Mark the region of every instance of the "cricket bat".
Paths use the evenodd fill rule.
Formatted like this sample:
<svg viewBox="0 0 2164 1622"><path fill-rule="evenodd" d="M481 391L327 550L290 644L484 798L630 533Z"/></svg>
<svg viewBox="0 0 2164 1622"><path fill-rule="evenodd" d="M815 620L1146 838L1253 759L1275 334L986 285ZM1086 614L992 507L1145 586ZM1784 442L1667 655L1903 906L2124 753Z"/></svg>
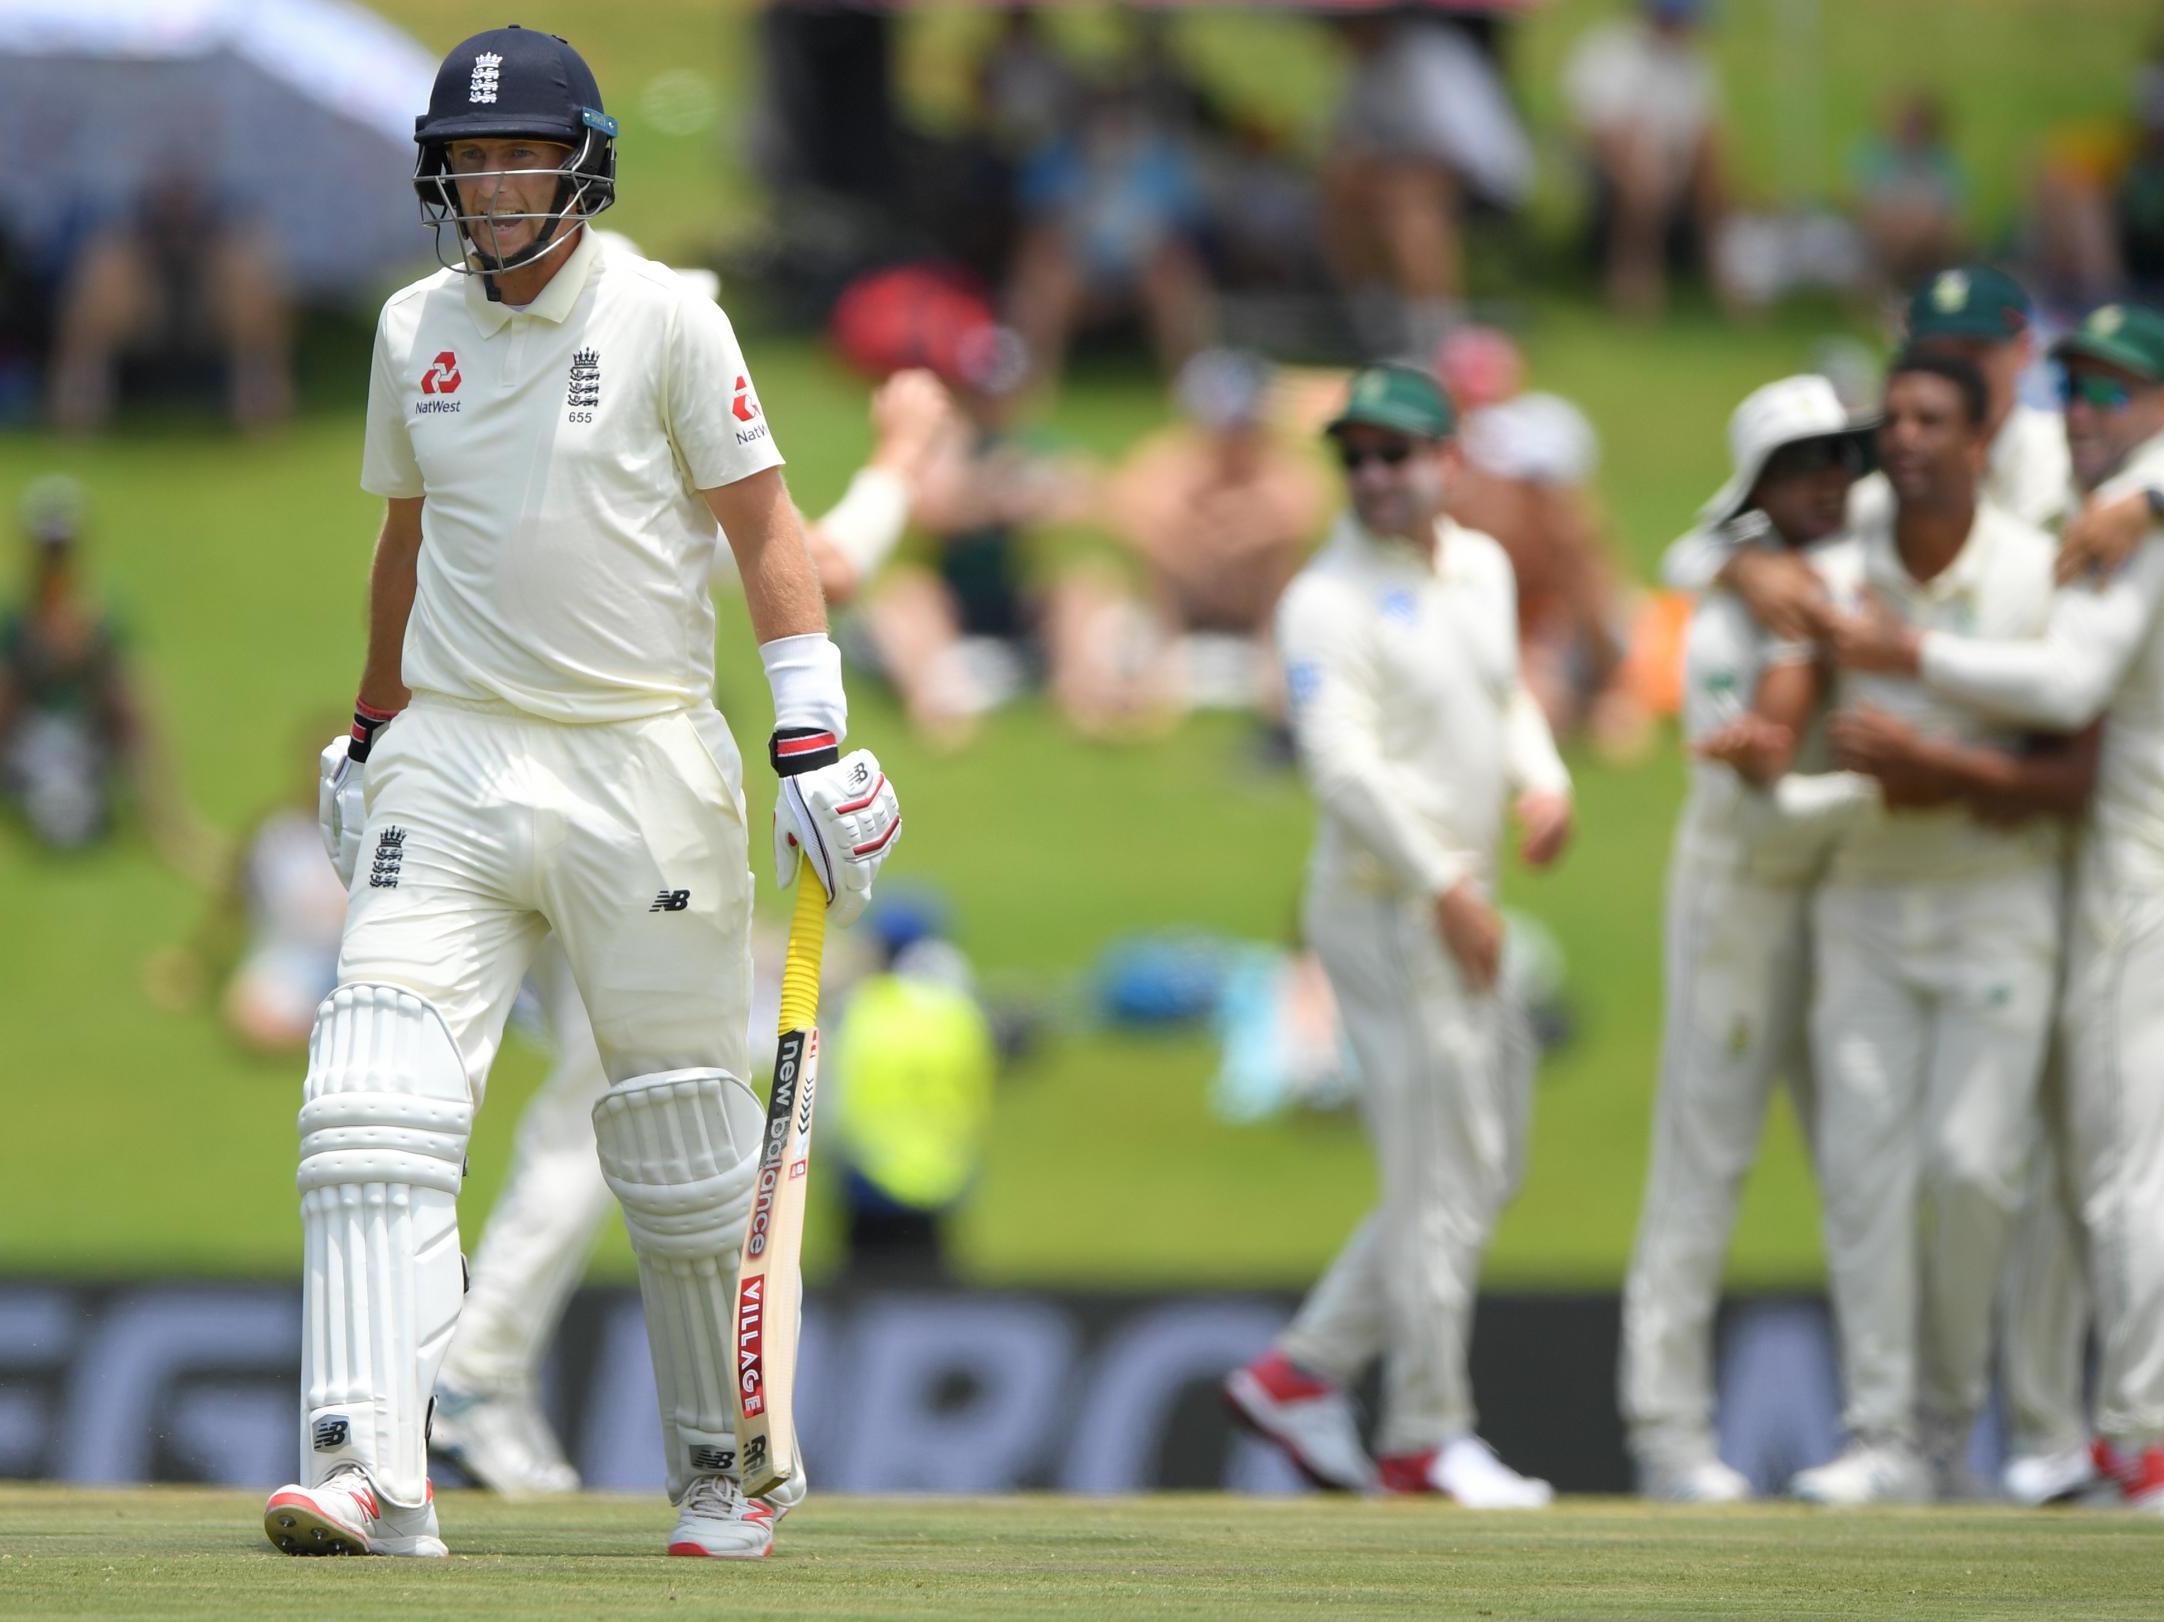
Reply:
<svg viewBox="0 0 2164 1622"><path fill-rule="evenodd" d="M760 1497L795 1477L800 1471L795 1427L794 1388L802 1285L800 1263L818 1061L817 1016L827 897L808 862L800 861L782 983L778 1044L751 1212L741 1254L733 1318L739 1473L744 1494Z"/></svg>

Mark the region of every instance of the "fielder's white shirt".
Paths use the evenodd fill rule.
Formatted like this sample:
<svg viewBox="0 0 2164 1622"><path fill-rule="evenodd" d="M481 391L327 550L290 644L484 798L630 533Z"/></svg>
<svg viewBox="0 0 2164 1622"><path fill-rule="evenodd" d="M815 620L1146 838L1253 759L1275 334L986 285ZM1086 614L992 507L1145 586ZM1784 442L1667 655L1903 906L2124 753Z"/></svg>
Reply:
<svg viewBox="0 0 2164 1622"><path fill-rule="evenodd" d="M1923 642L1922 677L1933 691L2016 723L2052 731L2079 732L2109 710L2087 825L2091 853L2103 858L2107 872L2164 885L2164 530L2153 529L2127 565L2102 586L2076 585L2059 592L2051 605L2046 633L2040 641L2005 643L1948 634L1927 635ZM2164 435L2137 448L2122 470L2098 489L2104 500L2164 484Z"/></svg>
<svg viewBox="0 0 2164 1622"><path fill-rule="evenodd" d="M398 292L383 307L373 355L362 488L385 498L425 497L416 596L403 647L403 679L414 691L501 703L559 722L615 722L712 702L715 620L708 584L718 530L701 494L782 462L727 316L667 267L603 242L589 229L535 302L520 312L488 300L480 278L443 270Z"/></svg>
<svg viewBox="0 0 2164 1622"><path fill-rule="evenodd" d="M1800 884L1815 879L1844 829L1877 800L1875 786L1854 774L1833 772L1820 715L1800 743L1790 775L1770 790L1759 790L1726 765L1692 756L1677 849L1679 858L1710 864L1768 884ZM1717 585L1699 598L1686 630L1681 721L1686 747L1692 748L1750 711L1762 676L1775 667L1812 662L1816 655L1812 643L1783 641L1762 628L1739 597ZM1857 544L1844 534L1817 543L1803 553L1832 589L1858 575Z"/></svg>
<svg viewBox="0 0 2164 1622"><path fill-rule="evenodd" d="M1405 542L1372 536L1348 516L1289 586L1277 612L1277 633L1298 753L1322 812L1312 867L1316 881L1374 895L1436 895L1468 876L1490 874L1508 797L1528 789L1568 792L1570 782L1540 708L1520 678L1514 574L1506 553L1490 536L1439 520L1436 552L1424 556Z"/></svg>
<svg viewBox="0 0 2164 1622"><path fill-rule="evenodd" d="M1837 584L1833 595L1846 609L1858 606L1865 587L1899 618L1922 631L2010 641L2041 638L2049 618L2057 543L2047 534L1988 503L1980 506L1968 539L1950 564L1930 581L1916 581L1898 553L1890 510L1858 527L1854 580ZM1836 849L1829 877L1836 881L1882 883L1985 877L2060 859L2065 831L2054 819L2035 819L2011 829L1984 825L1962 806L1928 810L1888 811L1862 821ZM1927 736L2008 749L2020 747L2025 729L1988 717L1974 706L1950 700L1930 685L1905 677L1843 670L1835 682L1836 708L1870 705Z"/></svg>

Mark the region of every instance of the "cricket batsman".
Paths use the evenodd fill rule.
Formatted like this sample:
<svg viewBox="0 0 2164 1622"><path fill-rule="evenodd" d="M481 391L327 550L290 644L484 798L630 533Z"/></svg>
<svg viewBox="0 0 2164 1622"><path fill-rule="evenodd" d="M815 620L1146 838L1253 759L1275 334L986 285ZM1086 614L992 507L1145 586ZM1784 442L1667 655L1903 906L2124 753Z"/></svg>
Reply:
<svg viewBox="0 0 2164 1622"><path fill-rule="evenodd" d="M616 126L583 59L561 38L511 26L474 36L444 59L417 131L416 189L446 268L389 299L375 340L362 485L388 502L371 574L369 641L350 744L324 754L326 832L355 859L337 988L317 1015L300 1121L304 1275L300 1479L269 1498L265 1532L286 1553L444 1554L424 1465L429 1405L459 1310L462 1279L456 1212L467 1138L510 1002L544 933L560 940L611 1087L594 1117L600 1160L639 1259L675 1523L670 1553L756 1559L772 1548L771 1508L744 1498L734 1474L730 1292L764 1114L748 1085L750 843L737 749L711 698L715 622L707 584L718 523L734 554L777 711L769 758L783 779L773 832L778 868L812 867L838 924L858 916L901 826L894 793L868 752L839 756L847 709L814 569L772 435L727 317L664 266L604 251L585 223L614 200Z"/></svg>
<svg viewBox="0 0 2164 1622"><path fill-rule="evenodd" d="M1729 1502L1750 1497L1750 1483L1719 1457L1713 1432L1712 1321L1744 1177L1755 1159L1774 1085L1786 1081L1807 1134L1814 1117L1805 1026L1810 994L1810 906L1835 841L1877 798L1867 779L1829 771L1822 734L1809 740L1801 774L1763 791L1718 758L1720 740L1742 721L1769 670L1814 660L1814 645L1774 638L1732 591L1717 587L1700 597L1686 632L1682 728L1695 758L1668 877L1663 1045L1645 1202L1624 1294L1619 1389L1641 1492L1668 1501ZM1846 543L1850 490L1869 464L1871 424L1852 417L1822 376L1788 376L1752 392L1730 418L1731 478L1703 509L1702 521L1760 547L1790 551L1822 565Z"/></svg>
<svg viewBox="0 0 2164 1622"><path fill-rule="evenodd" d="M1364 368L1328 431L1346 474L1353 510L1286 592L1277 626L1298 753L1322 813L1304 904L1304 926L1326 969L1364 1080L1364 1110L1380 1167L1381 1197L1272 1350L1227 1378L1233 1411L1324 1487L1445 1495L1470 1508L1539 1508L1551 1501L1549 1484L1512 1471L1478 1436L1466 1357L1482 1250L1521 1169L1534 1055L1522 1012L1497 984L1504 930L1494 902L1496 846L1512 805L1524 827L1523 856L1538 867L1559 857L1572 829L1570 784L1539 706L1521 679L1512 567L1498 543L1444 516L1456 453L1454 407L1433 377L1409 366ZM1386 1371L1375 1460L1361 1447L1346 1390L1378 1354Z"/></svg>
<svg viewBox="0 0 2164 1622"><path fill-rule="evenodd" d="M441 1367L429 1441L432 1453L451 1459L482 1485L511 1496L539 1496L575 1490L580 1482L536 1400L542 1361L612 1200L596 1156L592 1111L609 1085L574 977L560 947L550 941L537 958L527 980L555 1060L520 1116L505 1185L474 1246L459 1327ZM888 379L871 396L874 449L837 504L809 526L807 536L830 606L847 600L899 542L909 519L917 476L934 437L945 430L955 408L941 383L929 371L905 370ZM779 1516L806 1490L801 1473L768 1497Z"/></svg>
<svg viewBox="0 0 2164 1622"><path fill-rule="evenodd" d="M1858 615L1835 625L1833 651L1851 669L1914 677L1942 701L1972 706L2008 724L2077 732L2104 717L2098 778L2077 846L2060 1033L2071 1180L2086 1242L2101 1351L2096 1405L2097 1463L2129 1506L2164 1513L2164 1095L2157 1058L2164 1045L2157 985L2164 980L2164 658L2164 359L2164 313L2115 303L2094 311L2053 352L2064 367L2065 427L2078 489L2092 493L2092 514L2139 503L2149 514L2123 567L2058 592L2040 640L2001 639L1984 627L1923 629ZM2122 554L2083 543L2079 561L2118 564Z"/></svg>

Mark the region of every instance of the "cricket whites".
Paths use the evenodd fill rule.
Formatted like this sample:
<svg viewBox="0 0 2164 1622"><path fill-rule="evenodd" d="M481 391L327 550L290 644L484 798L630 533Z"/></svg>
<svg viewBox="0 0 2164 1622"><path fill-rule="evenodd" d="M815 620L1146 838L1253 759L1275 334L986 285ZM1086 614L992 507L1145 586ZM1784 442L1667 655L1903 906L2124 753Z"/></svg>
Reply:
<svg viewBox="0 0 2164 1622"><path fill-rule="evenodd" d="M746 1496L763 1496L799 1473L794 1416L794 1383L802 1285L800 1262L818 1059L818 999L827 897L807 862L800 865L783 976L778 1043L754 1196L739 1266L733 1327L740 1481Z"/></svg>

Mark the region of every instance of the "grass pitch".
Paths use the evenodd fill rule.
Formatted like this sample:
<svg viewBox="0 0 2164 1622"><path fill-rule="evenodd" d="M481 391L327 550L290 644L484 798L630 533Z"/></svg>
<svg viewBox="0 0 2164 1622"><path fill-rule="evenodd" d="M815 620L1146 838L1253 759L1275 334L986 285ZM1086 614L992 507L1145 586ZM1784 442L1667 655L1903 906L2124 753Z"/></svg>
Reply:
<svg viewBox="0 0 2164 1622"><path fill-rule="evenodd" d="M261 1540L256 1494L0 1487L0 1613L134 1616L377 1614L409 1619L469 1615L685 1615L698 1608L741 1614L864 1616L901 1614L1358 1615L1405 1612L1506 1616L2155 1616L2164 1529L2124 1515L1973 1509L1826 1515L1778 1505L1711 1511L1659 1510L1623 1501L1577 1500L1542 1515L1470 1514L1426 1503L1237 1499L1205 1494L1093 1500L1024 1495L996 1499L822 1498L787 1524L773 1560L744 1566L663 1559L667 1517L657 1498L596 1495L523 1506L466 1493L444 1494L441 1517L456 1554L449 1562L287 1559Z"/></svg>

